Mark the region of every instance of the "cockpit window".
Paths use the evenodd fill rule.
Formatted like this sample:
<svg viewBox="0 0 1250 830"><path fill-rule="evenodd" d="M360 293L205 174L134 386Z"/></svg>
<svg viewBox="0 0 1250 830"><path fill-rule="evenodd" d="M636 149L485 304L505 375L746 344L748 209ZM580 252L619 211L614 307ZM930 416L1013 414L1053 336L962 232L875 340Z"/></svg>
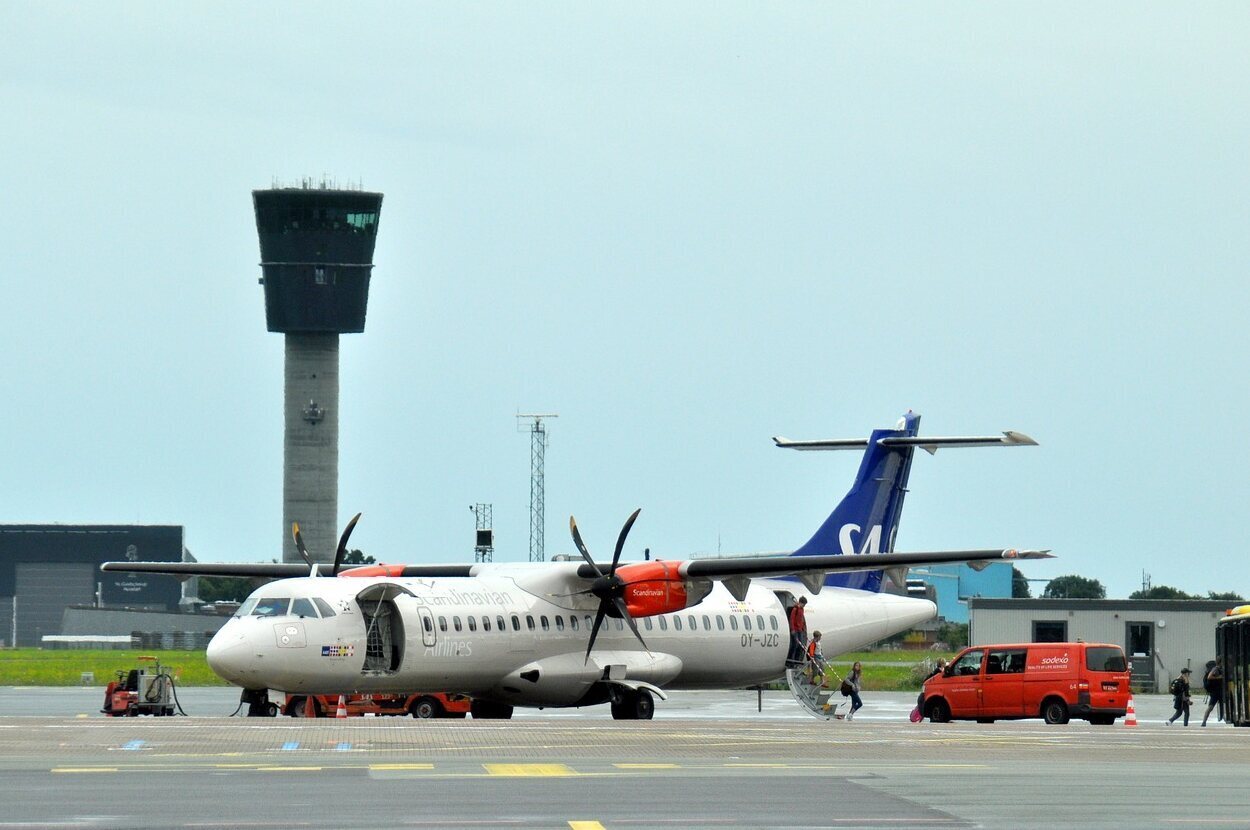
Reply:
<svg viewBox="0 0 1250 830"><path fill-rule="evenodd" d="M297 598L292 601L291 614L303 617L316 617L317 613L311 600L307 598Z"/></svg>
<svg viewBox="0 0 1250 830"><path fill-rule="evenodd" d="M335 612L328 602L319 597L315 597L313 600L320 612L322 618L327 618L335 616Z"/></svg>
<svg viewBox="0 0 1250 830"><path fill-rule="evenodd" d="M244 601L234 615L239 617L246 616L251 613L251 612L258 602L257 598L249 597Z"/></svg>
<svg viewBox="0 0 1250 830"><path fill-rule="evenodd" d="M260 598L252 614L258 616L276 616L286 614L290 603L290 598L282 597L277 598Z"/></svg>

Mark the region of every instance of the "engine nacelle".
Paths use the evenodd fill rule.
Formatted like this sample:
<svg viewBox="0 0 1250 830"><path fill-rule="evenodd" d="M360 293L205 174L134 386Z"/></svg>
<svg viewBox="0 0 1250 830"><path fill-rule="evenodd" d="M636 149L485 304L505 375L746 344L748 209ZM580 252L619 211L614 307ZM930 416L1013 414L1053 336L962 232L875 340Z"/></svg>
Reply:
<svg viewBox="0 0 1250 830"><path fill-rule="evenodd" d="M405 576L406 565L373 564L354 567L339 571L338 577L389 577L396 578Z"/></svg>
<svg viewBox="0 0 1250 830"><path fill-rule="evenodd" d="M624 565L617 568L616 575L624 584L623 598L630 615L636 618L647 617L681 610L698 604L710 593L713 583L705 579L691 580L683 578L678 571L682 562L651 561Z"/></svg>

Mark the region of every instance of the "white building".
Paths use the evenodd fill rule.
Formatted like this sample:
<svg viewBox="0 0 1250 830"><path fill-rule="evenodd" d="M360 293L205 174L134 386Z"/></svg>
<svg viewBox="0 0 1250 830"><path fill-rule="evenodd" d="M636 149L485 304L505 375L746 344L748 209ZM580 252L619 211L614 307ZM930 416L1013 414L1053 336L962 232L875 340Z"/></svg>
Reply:
<svg viewBox="0 0 1250 830"><path fill-rule="evenodd" d="M1093 600L1071 599L1002 599L970 598L970 644L1079 641L1121 644L1131 661L1134 689L1165 693L1172 679L1186 666L1194 672L1191 682L1199 691L1206 663L1215 658L1215 624L1234 603L1221 600Z"/></svg>

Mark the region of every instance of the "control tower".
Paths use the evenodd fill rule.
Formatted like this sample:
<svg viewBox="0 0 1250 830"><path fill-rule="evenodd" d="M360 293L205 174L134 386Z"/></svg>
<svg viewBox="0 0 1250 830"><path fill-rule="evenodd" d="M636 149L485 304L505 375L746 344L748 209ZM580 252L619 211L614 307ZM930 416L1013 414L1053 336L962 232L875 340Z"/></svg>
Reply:
<svg viewBox="0 0 1250 830"><path fill-rule="evenodd" d="M332 562L338 538L339 334L364 331L371 269L383 194L315 185L307 181L301 186L252 191L260 248L268 331L285 334L283 521L283 562L302 562L291 538L291 523L297 521L310 555L318 562Z"/></svg>

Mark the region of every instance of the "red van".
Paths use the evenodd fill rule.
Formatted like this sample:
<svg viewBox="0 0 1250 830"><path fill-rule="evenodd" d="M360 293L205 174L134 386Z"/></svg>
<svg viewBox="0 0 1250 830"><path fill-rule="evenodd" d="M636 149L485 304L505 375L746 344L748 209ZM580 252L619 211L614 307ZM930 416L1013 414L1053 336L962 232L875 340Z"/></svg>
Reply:
<svg viewBox="0 0 1250 830"><path fill-rule="evenodd" d="M1125 715L1130 691L1128 665L1122 648L1112 644L1080 643L1037 643L975 646L960 652L942 674L929 678L924 685L921 712L933 722L945 722L955 719L970 719L988 723L998 719L1041 718L1052 724L1066 723L1073 717L1088 720L1091 724L1108 725Z"/></svg>

